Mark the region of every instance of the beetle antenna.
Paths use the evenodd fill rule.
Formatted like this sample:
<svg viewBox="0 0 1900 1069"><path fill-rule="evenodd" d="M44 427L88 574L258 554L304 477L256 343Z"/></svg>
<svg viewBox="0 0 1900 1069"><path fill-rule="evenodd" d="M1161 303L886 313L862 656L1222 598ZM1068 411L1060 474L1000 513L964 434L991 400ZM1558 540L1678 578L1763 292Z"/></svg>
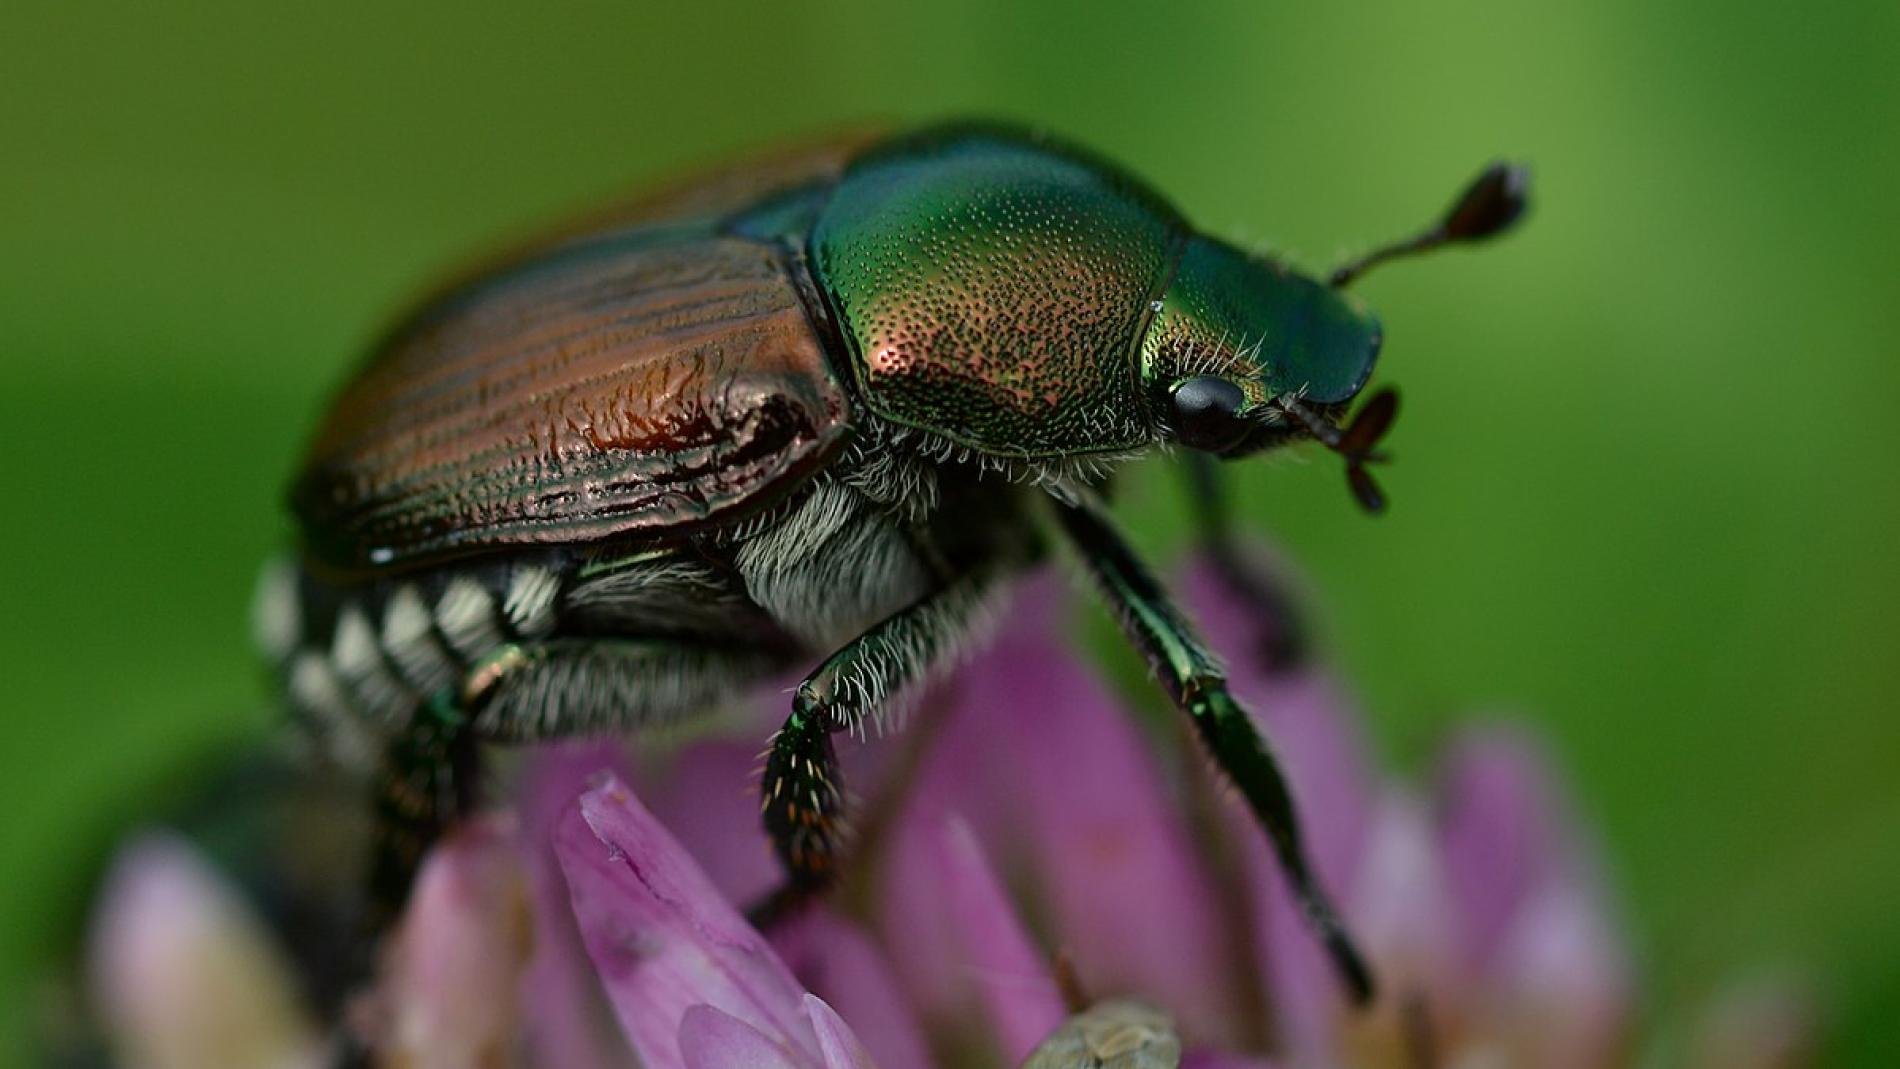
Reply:
<svg viewBox="0 0 1900 1069"><path fill-rule="evenodd" d="M1351 421L1342 429L1334 426L1292 396L1276 397L1273 403L1302 425L1306 431L1327 448L1346 458L1348 483L1354 496L1367 512L1377 514L1384 510L1386 500L1380 487L1367 469L1367 465L1389 461L1389 455L1374 449L1395 420L1398 407L1398 394L1389 387L1381 390L1363 405Z"/></svg>
<svg viewBox="0 0 1900 1069"><path fill-rule="evenodd" d="M1519 220L1528 205L1529 193L1529 170L1523 165L1498 162L1491 165L1469 184L1438 223L1414 237L1383 246L1333 271L1328 281L1333 288L1343 288L1373 267L1388 260L1424 252L1452 243L1482 241L1506 232Z"/></svg>

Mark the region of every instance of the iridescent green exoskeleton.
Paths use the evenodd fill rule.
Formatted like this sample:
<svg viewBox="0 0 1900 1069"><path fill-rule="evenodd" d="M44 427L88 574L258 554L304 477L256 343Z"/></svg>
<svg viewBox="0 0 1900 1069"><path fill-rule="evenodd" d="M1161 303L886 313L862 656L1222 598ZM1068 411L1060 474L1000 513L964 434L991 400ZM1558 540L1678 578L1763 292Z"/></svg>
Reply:
<svg viewBox="0 0 1900 1069"><path fill-rule="evenodd" d="M259 593L257 627L302 720L341 758L383 768L384 897L399 902L416 856L450 816L471 806L481 745L630 730L687 716L781 670L815 662L769 748L762 791L765 821L789 878L764 915L823 889L837 869L843 802L831 736L889 711L903 693L964 651L999 586L1038 558L1050 533L1079 555L1136 644L1268 833L1295 892L1359 998L1371 981L1309 867L1281 770L1196 632L1112 526L1099 494L1112 465L1169 442L1205 458L1233 458L1303 438L1342 452L1362 503L1382 503L1365 467L1395 409L1387 392L1341 430L1338 421L1373 371L1382 331L1344 284L1375 259L1502 231L1523 206L1522 172L1493 167L1434 229L1321 281L1193 230L1168 203L1117 167L1074 147L1009 127L955 124L889 140L848 138L725 169L619 207L479 269L426 300L382 340L330 408L291 491L302 539L297 559L269 571ZM1273 614L1284 602L1233 550L1212 489L1204 515L1217 560Z"/></svg>

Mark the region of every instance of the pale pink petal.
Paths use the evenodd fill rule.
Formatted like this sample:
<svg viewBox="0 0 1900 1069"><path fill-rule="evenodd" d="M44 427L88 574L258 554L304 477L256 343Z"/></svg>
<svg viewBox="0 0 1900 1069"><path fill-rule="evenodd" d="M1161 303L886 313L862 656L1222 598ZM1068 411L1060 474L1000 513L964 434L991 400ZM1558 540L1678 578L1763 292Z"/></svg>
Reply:
<svg viewBox="0 0 1900 1069"><path fill-rule="evenodd" d="M969 826L957 818L942 818L932 827L914 820L894 840L894 893L883 898L884 942L913 992L923 992L922 1008L938 1027L969 1029L972 1021L983 1021L998 1062L1015 1065L1066 1016L1049 968L1047 953L1034 947Z"/></svg>
<svg viewBox="0 0 1900 1069"><path fill-rule="evenodd" d="M1023 871L1049 922L1051 940L1068 951L1084 990L1138 992L1143 999L1171 1012L1185 1032L1214 1043L1236 1040L1236 979L1243 960L1222 922L1222 905L1211 874L1184 820L1182 806L1163 779L1152 741L1139 732L1130 713L1048 633L1000 648L960 697L987 714L995 758L1016 786L1013 819L1029 836L1027 852L1004 856L1011 869Z"/></svg>
<svg viewBox="0 0 1900 1069"><path fill-rule="evenodd" d="M1346 891L1353 886L1370 832L1374 800L1374 776L1366 758L1357 715L1330 677L1318 669L1268 673L1257 659L1262 636L1253 611L1204 559L1188 567L1182 582L1185 603L1215 650L1225 658L1232 689L1273 749L1290 781L1306 846L1321 883L1352 922ZM1277 1027L1298 1050L1328 1052L1344 1002L1335 968L1304 921L1261 829L1244 806L1234 805L1223 822L1241 857L1254 910L1255 953Z"/></svg>
<svg viewBox="0 0 1900 1069"><path fill-rule="evenodd" d="M943 880L940 830L952 814L972 827L987 847L1000 855L1022 855L1031 849L1023 825L1012 817L1023 810L1024 785L1015 780L991 729L996 720L1022 708L1011 702L998 709L993 702L970 703L965 696L992 673L990 665L1016 642L1025 639L1041 649L1042 641L1026 625L1006 627L994 643L943 685L941 701L930 703L931 721L912 724L911 732L927 734L918 763L908 777L908 789L896 801L898 812L886 830L875 919L907 992L927 1017L944 1022L966 1011L967 982L934 963L954 960L959 950L954 932L940 921L950 912L947 884ZM1010 603L1010 620L1020 624L1019 611L1040 619L1050 599L1019 596Z"/></svg>
<svg viewBox="0 0 1900 1069"><path fill-rule="evenodd" d="M802 1008L802 990L778 956L721 895L706 874L618 780L611 780L589 792L560 820L554 842L568 885L581 935L626 1034L648 1069L673 1069L684 1064L679 1047L682 1018L688 1007L704 1003L742 1020L779 1043L815 1059L815 1040Z"/></svg>
<svg viewBox="0 0 1900 1069"><path fill-rule="evenodd" d="M678 1030L677 1043L685 1069L812 1069L813 1063L788 1046L741 1019L709 1005L701 1004L688 1007L682 1014Z"/></svg>
<svg viewBox="0 0 1900 1069"><path fill-rule="evenodd" d="M625 752L609 742L540 746L528 756L522 773L518 804L524 852L527 856L535 922L535 953L521 990L523 1044L529 1063L549 1069L620 1069L632 1063L632 1055L576 927L568 885L553 845L558 822L597 777L626 774Z"/></svg>
<svg viewBox="0 0 1900 1069"><path fill-rule="evenodd" d="M512 1058L517 1042L517 994L533 945L526 879L511 830L496 820L465 824L440 841L423 863L401 921L391 938L375 990L354 1008L359 1027L381 1063L425 1069L450 1069L503 1063Z"/></svg>
<svg viewBox="0 0 1900 1069"><path fill-rule="evenodd" d="M1047 920L1051 942L1067 948L1085 989L1134 991L1175 1013L1185 1029L1217 1040L1229 1038L1239 1006L1232 996L1241 958L1220 924L1218 892L1151 750L1129 713L1077 659L1052 618L1071 601L1057 576L1045 573L1027 580L1012 601L1007 625L992 645L958 673L940 713L948 720L922 729L935 733L909 797L908 826L929 826L953 811L966 819L990 854L1035 898L1030 911Z"/></svg>
<svg viewBox="0 0 1900 1069"><path fill-rule="evenodd" d="M807 994L805 998L805 1008L817 1037L825 1069L878 1069L865 1046L832 1008L815 995Z"/></svg>
<svg viewBox="0 0 1900 1069"><path fill-rule="evenodd" d="M155 1069L316 1069L326 1063L325 1040L298 999L289 966L256 916L184 839L151 833L122 850L108 877L94 918L90 947L90 982L103 1026L121 1063Z"/></svg>
<svg viewBox="0 0 1900 1069"><path fill-rule="evenodd" d="M1428 813L1421 799L1396 791L1379 804L1366 854L1350 892L1349 904L1355 932L1394 1002L1417 992L1430 992L1439 997L1456 995L1458 952L1462 945L1458 916Z"/></svg>
<svg viewBox="0 0 1900 1069"><path fill-rule="evenodd" d="M663 774L644 780L641 795L653 813L692 854L727 899L744 907L772 893L783 879L760 818L758 787L759 751L764 747L764 735L750 741L720 739L692 743L671 757Z"/></svg>
<svg viewBox="0 0 1900 1069"><path fill-rule="evenodd" d="M1289 774L1308 846L1322 875L1337 884L1350 880L1355 860L1363 850L1374 797L1375 775L1367 760L1359 716L1328 674L1316 668L1294 673L1267 673L1255 658L1257 631L1251 611L1207 563L1200 560L1188 569L1183 581L1185 603L1215 650L1225 659L1233 693L1250 711Z"/></svg>
<svg viewBox="0 0 1900 1069"><path fill-rule="evenodd" d="M942 876L942 857L937 846L940 828L953 812L982 829L1005 828L1000 800L1009 798L1009 785L989 757L979 720L953 713L937 722L913 728L932 733L912 781L912 790L894 802L901 808L884 835L874 919L910 999L931 1020L944 1023L964 1012L968 986L955 971L938 965L957 959L959 931L945 919L950 915L950 894ZM958 811L959 800L975 804L975 814Z"/></svg>
<svg viewBox="0 0 1900 1069"><path fill-rule="evenodd" d="M1006 1064L1018 1063L1065 1018L1064 1006L1043 953L1039 953L1023 930L1003 887L984 858L981 847L967 825L953 821L943 825L937 838L942 875L947 885L950 911L947 920L961 952L958 959L985 1007Z"/></svg>
<svg viewBox="0 0 1900 1069"><path fill-rule="evenodd" d="M770 940L799 982L855 1023L858 1035L881 1069L929 1069L930 1060L923 1032L884 953L865 931L826 908L813 908L789 917L770 932Z"/></svg>
<svg viewBox="0 0 1900 1069"><path fill-rule="evenodd" d="M1372 805L1358 743L1348 712L1325 677L1309 675L1281 677L1242 694L1281 760L1291 782L1303 832L1320 881L1356 938L1363 938L1355 923L1351 893L1362 868L1372 821ZM1294 901L1282 869L1258 822L1243 804L1229 805L1223 825L1241 860L1253 911L1254 950L1276 1026L1296 1050L1330 1051L1336 1021L1345 1004L1338 972ZM1271 709L1275 728L1258 711ZM1326 805L1311 804L1315 797L1328 800Z"/></svg>
<svg viewBox="0 0 1900 1069"><path fill-rule="evenodd" d="M1624 1048L1633 1011L1634 975L1618 924L1614 923L1590 880L1574 875L1550 879L1531 891L1501 945L1493 975L1487 981L1493 997L1503 1004L1512 1042L1526 1063L1558 1069L1579 1069L1611 1063L1612 1056Z"/></svg>
<svg viewBox="0 0 1900 1069"><path fill-rule="evenodd" d="M1532 890L1553 876L1572 847L1552 789L1550 771L1537 744L1522 731L1500 728L1464 734L1448 751L1440 781L1441 846L1467 942L1464 963L1475 974L1488 968Z"/></svg>
<svg viewBox="0 0 1900 1069"><path fill-rule="evenodd" d="M1377 1003L1364 1009L1350 1010L1336 994L1326 1004L1330 1027L1317 1030L1306 1020L1288 1020L1288 1060L1297 1065L1366 1061L1380 1064L1411 1049L1421 1021L1436 1044L1450 1041L1440 1030L1476 1006L1473 990L1460 983L1458 917L1450 896L1429 813L1420 799L1396 790L1380 801L1357 877L1346 896L1346 913L1381 987ZM1462 1064L1447 1052L1446 1064Z"/></svg>

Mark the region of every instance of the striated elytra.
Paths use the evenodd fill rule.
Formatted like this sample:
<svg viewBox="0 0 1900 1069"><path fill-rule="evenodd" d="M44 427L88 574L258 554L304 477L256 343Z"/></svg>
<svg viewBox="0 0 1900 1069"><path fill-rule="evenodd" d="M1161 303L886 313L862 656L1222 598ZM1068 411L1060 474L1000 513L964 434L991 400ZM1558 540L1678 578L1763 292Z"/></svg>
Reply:
<svg viewBox="0 0 1900 1069"><path fill-rule="evenodd" d="M1459 218L1341 269L1330 284L1198 232L1146 185L1090 152L1011 126L959 123L886 139L858 135L773 154L620 205L470 273L427 299L381 341L328 409L290 493L301 536L297 557L267 571L257 602L258 631L301 721L331 754L373 767L385 834L375 890L386 909L400 904L416 859L447 821L476 804L481 745L625 731L679 719L789 667L813 664L768 752L761 806L788 882L757 914L765 922L828 886L846 840L831 734L888 714L912 685L953 664L1009 577L1040 558L1051 535L1075 551L1174 700L1264 826L1309 917L1355 997L1370 998L1371 980L1309 867L1280 769L1193 629L1109 522L1099 492L1112 465L1170 441L1199 456L1232 459L1304 437L1343 453L1362 502L1383 502L1365 469L1394 409L1387 394L1344 429L1338 421L1372 374L1382 329L1343 284L1381 258L1500 233L1524 208L1522 171L1495 169L1453 207ZM1202 510L1216 560L1275 614L1288 603L1232 554L1217 500Z"/></svg>

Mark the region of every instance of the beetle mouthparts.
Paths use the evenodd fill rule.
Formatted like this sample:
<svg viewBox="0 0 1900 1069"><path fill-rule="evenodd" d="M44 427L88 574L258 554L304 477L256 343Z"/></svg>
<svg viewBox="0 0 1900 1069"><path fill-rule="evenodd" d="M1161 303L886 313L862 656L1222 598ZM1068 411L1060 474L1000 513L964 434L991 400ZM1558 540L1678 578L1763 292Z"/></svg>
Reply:
<svg viewBox="0 0 1900 1069"><path fill-rule="evenodd" d="M1293 397L1276 398L1274 403L1302 426L1317 440L1346 459L1349 486L1355 498L1367 512L1377 514L1384 510L1386 498L1366 466L1386 462L1390 457L1375 448L1394 422L1398 407L1398 394L1388 386L1370 398L1343 429L1336 427Z"/></svg>

